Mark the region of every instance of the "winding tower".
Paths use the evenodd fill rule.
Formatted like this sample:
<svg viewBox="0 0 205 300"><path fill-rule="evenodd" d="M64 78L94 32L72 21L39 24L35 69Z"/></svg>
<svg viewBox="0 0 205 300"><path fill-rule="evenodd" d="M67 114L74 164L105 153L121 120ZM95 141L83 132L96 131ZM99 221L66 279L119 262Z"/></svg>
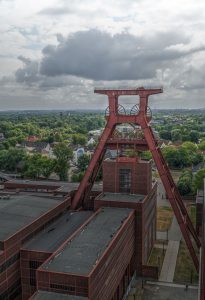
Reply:
<svg viewBox="0 0 205 300"><path fill-rule="evenodd" d="M188 248L197 272L199 269L199 262L197 252L201 245L194 227L189 216L186 208L180 195L166 163L162 155L160 147L150 125L151 117L151 111L148 105L148 100L149 96L163 92L162 88L150 88L138 87L140 88L120 89L94 89L95 93L107 95L109 104L108 108L106 110L106 118L107 122L96 149L72 202L72 209L76 209L78 206L83 205L88 201L91 191L97 175L102 163L105 153L107 149L121 149L127 145L131 146L136 150L142 151L146 150L150 150L151 152L167 195L179 225L184 239ZM143 137L139 138L125 139L116 135L116 126L124 123L140 127L143 133ZM139 104L135 104L130 111L130 113L127 113L122 105L120 105L118 101L120 96L128 96L133 95L139 96Z"/></svg>

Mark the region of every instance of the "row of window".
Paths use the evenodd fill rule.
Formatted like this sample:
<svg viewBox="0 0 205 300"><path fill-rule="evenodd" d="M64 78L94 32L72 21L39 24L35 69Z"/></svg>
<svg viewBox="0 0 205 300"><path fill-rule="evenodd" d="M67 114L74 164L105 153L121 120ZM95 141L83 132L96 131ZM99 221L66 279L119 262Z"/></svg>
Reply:
<svg viewBox="0 0 205 300"><path fill-rule="evenodd" d="M50 284L50 288L55 289L60 289L65 291L74 292L75 291L75 287L69 286L58 284Z"/></svg>
<svg viewBox="0 0 205 300"><path fill-rule="evenodd" d="M15 282L15 284L8 289L8 290L1 294L0 295L0 300L12 300L17 298L21 293L21 283L20 278L19 280Z"/></svg>
<svg viewBox="0 0 205 300"><path fill-rule="evenodd" d="M120 169L119 172L119 192L124 193L131 193L131 169Z"/></svg>
<svg viewBox="0 0 205 300"><path fill-rule="evenodd" d="M39 261L35 261L31 260L33 261L29 261L30 275L30 285L32 286L36 286L36 269L43 263Z"/></svg>
<svg viewBox="0 0 205 300"><path fill-rule="evenodd" d="M0 273L4 272L4 271L12 265L18 260L20 259L20 253L18 253L16 254L10 258L2 264L0 266Z"/></svg>

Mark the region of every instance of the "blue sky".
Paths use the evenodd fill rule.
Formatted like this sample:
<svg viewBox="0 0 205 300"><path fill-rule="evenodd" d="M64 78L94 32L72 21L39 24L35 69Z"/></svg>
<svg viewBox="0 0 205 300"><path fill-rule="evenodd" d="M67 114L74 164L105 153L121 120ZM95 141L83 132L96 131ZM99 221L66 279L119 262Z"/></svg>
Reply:
<svg viewBox="0 0 205 300"><path fill-rule="evenodd" d="M205 107L204 91L205 67L205 2L200 0L196 1L184 0L158 0L157 2L149 0L120 0L116 1L106 0L76 0L71 2L64 0L0 0L0 109L50 109L105 108L107 104L106 98L93 93L94 86L140 86L145 85L164 86L164 93L154 97L149 106L155 108L196 108ZM134 98L128 101L135 102Z"/></svg>

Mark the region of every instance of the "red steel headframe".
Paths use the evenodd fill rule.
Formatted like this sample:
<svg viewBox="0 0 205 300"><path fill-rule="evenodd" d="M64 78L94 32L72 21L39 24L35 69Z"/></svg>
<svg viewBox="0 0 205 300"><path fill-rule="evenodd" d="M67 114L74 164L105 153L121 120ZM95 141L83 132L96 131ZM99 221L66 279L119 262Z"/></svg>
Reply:
<svg viewBox="0 0 205 300"><path fill-rule="evenodd" d="M139 125L143 131L145 139L149 149L151 152L169 200L179 225L183 236L188 248L196 269L198 272L199 268L199 262L196 250L200 248L201 244L199 240L194 227L191 221L184 204L165 161L162 155L161 150L150 126L149 123L151 119L149 114L148 101L148 97L154 94L158 94L163 92L162 88L151 88L147 89L140 87L141 88L125 89L95 89L95 93L104 94L108 96L109 104L109 112L107 118L107 123L91 160L83 178L72 202L71 208L75 210L80 203L88 201L90 193L100 167L110 139L115 128L119 124L126 123ZM123 113L119 110L118 97L124 95L139 95L139 106L136 106L135 114L129 114Z"/></svg>

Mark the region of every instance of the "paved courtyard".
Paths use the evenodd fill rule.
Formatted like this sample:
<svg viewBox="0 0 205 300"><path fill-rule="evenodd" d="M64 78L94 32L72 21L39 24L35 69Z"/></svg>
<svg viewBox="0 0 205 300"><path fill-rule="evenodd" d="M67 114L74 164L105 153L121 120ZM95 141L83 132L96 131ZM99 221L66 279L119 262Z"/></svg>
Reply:
<svg viewBox="0 0 205 300"><path fill-rule="evenodd" d="M161 285L145 284L144 289L144 300L197 300L198 289L194 288L188 288L188 290L186 290L185 286L174 285L170 286Z"/></svg>

